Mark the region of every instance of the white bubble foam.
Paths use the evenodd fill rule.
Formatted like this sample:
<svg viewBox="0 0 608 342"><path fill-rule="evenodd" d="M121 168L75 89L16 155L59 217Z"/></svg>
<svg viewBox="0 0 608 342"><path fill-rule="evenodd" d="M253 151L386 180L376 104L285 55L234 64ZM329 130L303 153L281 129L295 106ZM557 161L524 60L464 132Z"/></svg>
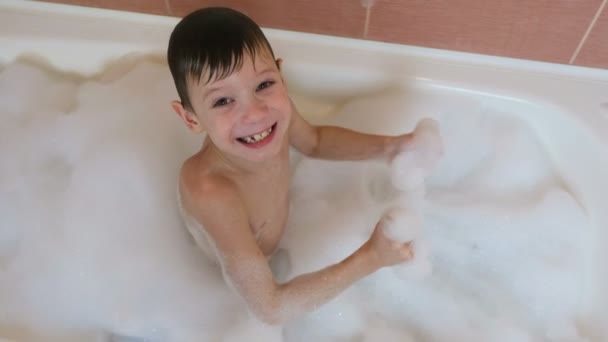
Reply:
<svg viewBox="0 0 608 342"><path fill-rule="evenodd" d="M429 260L429 250L423 236L423 223L422 219L417 211L410 208L395 207L390 209L382 216L383 228L386 237L392 240L412 243L413 259L402 264L393 267L397 274L404 278L411 276L422 277L430 274L432 270L432 266Z"/></svg>
<svg viewBox="0 0 608 342"><path fill-rule="evenodd" d="M395 238L412 239L422 232L434 273L425 278L401 277L388 268L376 271L321 308L279 329L259 324L246 315L243 304L225 287L220 272L195 248L179 217L174 191L180 162L199 146L201 137L191 135L170 110L169 103L176 96L167 66L143 61L121 75L108 78L81 80L50 74L35 66L19 63L7 66L0 74L0 156L0 296L0 337L21 340L14 327L27 327L34 340L59 341L97 340L146 341L233 341L245 336L269 341L484 340L500 341L573 340L581 337L575 322L580 290L580 264L589 223L583 209L563 187L533 134L524 124L505 114L442 94L444 100L467 104L451 112L429 113L440 124L445 154L427 180L427 199L418 207L423 222L419 232ZM288 228L281 246L289 255L286 279L340 261L366 241L383 213L397 202L418 201L419 197L404 198L391 184L391 166L375 162L341 163L315 160L293 157L292 200ZM411 131L420 118L429 116L422 106L433 102L425 92L404 96L391 94L347 103L331 122L376 133L398 134Z"/></svg>
<svg viewBox="0 0 608 342"><path fill-rule="evenodd" d="M438 124L434 119L426 118L418 122L413 132L412 146L409 150L399 153L391 162L391 183L398 189L402 191L416 191L424 193L425 181L430 175L439 161L443 149Z"/></svg>
<svg viewBox="0 0 608 342"><path fill-rule="evenodd" d="M239 342L248 340L257 341L279 342L283 341L282 331L281 327L267 325L252 317L248 317L247 319L243 319L235 326L230 328L227 334L222 339L223 342Z"/></svg>

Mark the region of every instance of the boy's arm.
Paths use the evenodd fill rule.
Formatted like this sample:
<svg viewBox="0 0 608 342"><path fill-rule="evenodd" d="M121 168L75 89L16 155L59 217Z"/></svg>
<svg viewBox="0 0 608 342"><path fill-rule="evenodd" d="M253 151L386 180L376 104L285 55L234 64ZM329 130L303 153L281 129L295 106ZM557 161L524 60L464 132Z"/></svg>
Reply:
<svg viewBox="0 0 608 342"><path fill-rule="evenodd" d="M385 241L383 236L365 244L343 261L319 271L299 276L284 284L276 284L266 258L259 248L250 229L244 207L234 187L226 180L215 180L204 186L200 196L196 196L195 216L203 225L213 240L218 251L221 264L229 282L245 300L252 311L259 319L271 324L281 323L318 307L333 298L356 281L383 266L403 261L411 257L409 245L383 245L391 242ZM392 254L377 253L376 250L391 250Z"/></svg>
<svg viewBox="0 0 608 342"><path fill-rule="evenodd" d="M358 132L344 128L332 126L315 126L310 124L303 119L296 109L294 105L292 105L293 110L289 130L290 143L300 152L312 158L338 160L363 160L381 158L390 159L399 152L406 149L412 138L412 134L406 134L398 136L388 136L367 134Z"/></svg>

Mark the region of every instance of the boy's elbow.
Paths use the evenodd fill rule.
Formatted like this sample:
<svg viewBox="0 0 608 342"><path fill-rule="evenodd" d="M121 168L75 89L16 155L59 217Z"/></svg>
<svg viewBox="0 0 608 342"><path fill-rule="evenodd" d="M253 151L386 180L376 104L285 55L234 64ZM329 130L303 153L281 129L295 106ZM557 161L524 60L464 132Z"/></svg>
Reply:
<svg viewBox="0 0 608 342"><path fill-rule="evenodd" d="M320 126L311 126L309 130L305 133L299 136L294 142L294 146L299 152L308 157L313 158L317 157L319 155L320 139Z"/></svg>
<svg viewBox="0 0 608 342"><path fill-rule="evenodd" d="M317 146L312 146L310 147L302 150L299 152L302 152L306 157L315 159L319 157L320 156L320 152Z"/></svg>
<svg viewBox="0 0 608 342"><path fill-rule="evenodd" d="M254 311L255 316L264 323L269 325L276 326L284 324L288 318L287 315L280 300L276 299L272 300L269 300L264 303L260 303L258 308Z"/></svg>

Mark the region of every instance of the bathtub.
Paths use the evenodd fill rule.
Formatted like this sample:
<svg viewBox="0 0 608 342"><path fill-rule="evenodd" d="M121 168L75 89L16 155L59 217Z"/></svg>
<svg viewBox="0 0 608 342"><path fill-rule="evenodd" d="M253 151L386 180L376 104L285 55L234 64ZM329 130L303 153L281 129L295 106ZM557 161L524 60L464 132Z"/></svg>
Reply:
<svg viewBox="0 0 608 342"><path fill-rule="evenodd" d="M285 73L291 88L301 95L302 112L310 113L311 120L329 115L341 100L359 94L374 93L390 87L417 87L441 104L441 94L448 93L519 116L533 128L544 145L567 187L584 208L592 221L593 231L587 244L588 253L585 265L584 293L580 302L580 315L594 322L600 331L594 331L593 335L608 338L608 276L606 262L608 255L608 211L608 70L604 70L495 57L326 36L265 29L277 55L287 61ZM116 58L128 55L148 55L164 58L169 35L178 19L166 17L25 1L7 0L0 3L0 64L4 65L16 59L27 59L50 65L59 70L88 76L95 75Z"/></svg>

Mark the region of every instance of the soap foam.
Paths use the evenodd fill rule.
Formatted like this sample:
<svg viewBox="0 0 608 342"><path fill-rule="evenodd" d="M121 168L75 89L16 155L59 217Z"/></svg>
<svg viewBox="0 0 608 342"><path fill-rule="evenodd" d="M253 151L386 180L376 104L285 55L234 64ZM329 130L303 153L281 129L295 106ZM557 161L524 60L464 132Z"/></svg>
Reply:
<svg viewBox="0 0 608 342"><path fill-rule="evenodd" d="M453 106L453 112L429 113L440 124L445 153L427 182L425 205L420 208L423 221L420 230L427 242L434 273L424 278L401 278L388 267L358 282L329 303L280 329L264 326L245 314L244 305L225 287L220 271L203 257L183 227L176 204L175 189L180 162L199 146L201 137L191 135L171 111L168 103L177 97L166 65L143 61L117 77L84 80L57 75L24 63L9 64L0 73L0 190L0 336L11 341L89 341L232 341L244 336L266 341L407 340L449 341L457 340L532 341L543 339L572 341L580 338L575 322L580 290L580 262L584 251L583 238L589 228L588 218L573 197L565 190L531 131L522 122L490 108ZM400 196L392 189L390 165L376 162L334 162L295 157L291 207L287 231L281 245L290 256L290 278L341 261L368 239L376 223ZM351 101L333 119L332 123L379 133L396 134L411 131L423 116L400 96L388 95Z"/></svg>

